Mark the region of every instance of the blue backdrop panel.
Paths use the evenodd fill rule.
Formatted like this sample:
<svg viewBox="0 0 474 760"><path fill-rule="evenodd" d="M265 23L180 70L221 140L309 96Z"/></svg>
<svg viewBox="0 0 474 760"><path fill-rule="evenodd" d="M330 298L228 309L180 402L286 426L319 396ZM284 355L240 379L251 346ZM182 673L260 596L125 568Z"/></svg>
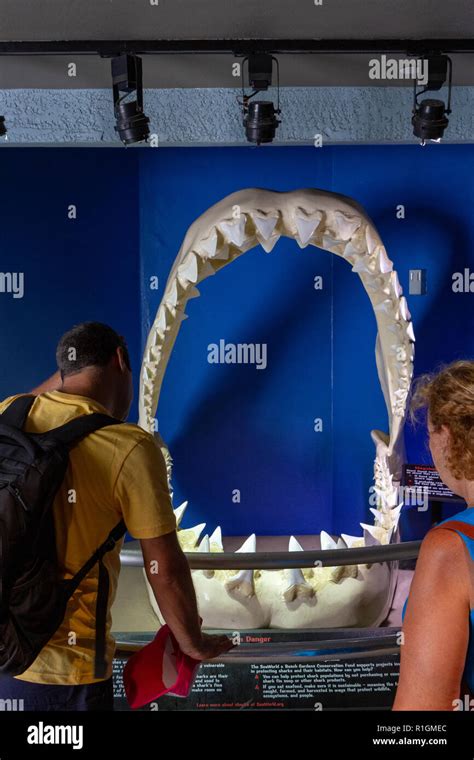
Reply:
<svg viewBox="0 0 474 760"><path fill-rule="evenodd" d="M0 349L3 359L0 380L1 397L25 391L44 379L55 370L55 347L60 336L75 323L90 320L104 321L125 335L129 344L133 365L137 372L140 364L138 206L138 184L135 153L96 149L12 149L2 151L0 161L3 192L0 207L0 232L1 272L24 272L25 291L23 299L14 299L10 293L0 293ZM73 204L77 209L77 219L68 219L68 207ZM138 404L136 398L131 417L136 421Z"/></svg>

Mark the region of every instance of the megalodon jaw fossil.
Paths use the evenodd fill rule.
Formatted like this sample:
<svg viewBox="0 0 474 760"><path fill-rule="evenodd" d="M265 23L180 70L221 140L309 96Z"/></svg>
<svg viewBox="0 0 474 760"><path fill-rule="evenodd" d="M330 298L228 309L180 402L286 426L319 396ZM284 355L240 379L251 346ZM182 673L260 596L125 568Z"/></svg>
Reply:
<svg viewBox="0 0 474 760"><path fill-rule="evenodd" d="M155 416L164 375L189 300L199 296L197 284L258 244L270 253L281 236L293 238L303 248L311 244L344 258L360 278L373 306L378 328L375 350L377 370L388 412L389 434L373 429L371 436L375 445L373 524L361 523L362 533L360 537L343 534L335 541L327 532L321 531L321 549L351 548L399 541L398 523L403 503L399 498L404 452L403 430L413 370L415 336L408 306L396 273L375 227L359 204L345 196L311 188L282 192L251 188L233 193L210 208L190 226L170 273L145 349L140 378L139 425L158 436L167 465L170 488L172 462L167 446L156 431ZM193 570L193 578L204 627L232 629L247 628L299 628L373 626L382 623L390 608L396 584L396 562L285 570ZM184 551L223 552L221 528L201 538L205 524L177 532ZM238 551L256 552L256 537L252 534ZM289 552L303 551L296 538L289 539ZM147 581L150 601L157 615L161 618L151 589ZM179 526L187 503L175 510Z"/></svg>

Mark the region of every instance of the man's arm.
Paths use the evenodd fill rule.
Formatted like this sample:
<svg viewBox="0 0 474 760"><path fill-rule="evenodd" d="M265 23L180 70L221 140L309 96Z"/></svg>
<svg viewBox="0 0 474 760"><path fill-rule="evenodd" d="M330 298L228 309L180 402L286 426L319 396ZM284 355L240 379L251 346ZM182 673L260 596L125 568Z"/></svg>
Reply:
<svg viewBox="0 0 474 760"><path fill-rule="evenodd" d="M189 566L185 556L181 549L175 530L160 537L140 540L147 577L152 588L161 613L175 636L182 651L197 660L212 659L231 649L233 645L228 636L213 636L202 634L200 624L195 593Z"/></svg>
<svg viewBox="0 0 474 760"><path fill-rule="evenodd" d="M60 389L62 385L62 381L61 379L59 369L51 376L46 380L39 385L32 389L29 393L32 395L39 395L42 393L46 392Z"/></svg>

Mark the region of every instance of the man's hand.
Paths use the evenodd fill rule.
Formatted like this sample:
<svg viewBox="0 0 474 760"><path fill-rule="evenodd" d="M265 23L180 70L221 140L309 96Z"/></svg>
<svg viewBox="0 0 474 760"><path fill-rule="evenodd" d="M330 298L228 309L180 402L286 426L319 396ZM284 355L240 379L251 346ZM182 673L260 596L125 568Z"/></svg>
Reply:
<svg viewBox="0 0 474 760"><path fill-rule="evenodd" d="M212 659L229 650L234 646L226 635L207 635L202 633L195 594L188 562L178 542L176 531L154 538L140 540L146 573L162 615L177 640L182 652L198 660Z"/></svg>
<svg viewBox="0 0 474 760"><path fill-rule="evenodd" d="M235 647L229 637L225 635L211 635L203 633L200 644L195 649L190 649L184 653L196 660L208 660L216 658Z"/></svg>

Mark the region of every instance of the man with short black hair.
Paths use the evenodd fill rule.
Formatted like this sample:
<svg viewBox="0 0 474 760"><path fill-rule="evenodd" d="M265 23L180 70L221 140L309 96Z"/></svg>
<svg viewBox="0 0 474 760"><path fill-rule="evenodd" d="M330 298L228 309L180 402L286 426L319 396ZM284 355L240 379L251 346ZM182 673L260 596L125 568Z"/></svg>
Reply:
<svg viewBox="0 0 474 760"><path fill-rule="evenodd" d="M68 471L53 504L58 560L63 578L72 578L122 518L132 536L140 540L146 572L162 614L176 638L183 652L198 660L213 658L233 647L228 636L208 636L201 632L196 600L189 566L177 540L175 519L169 493L163 456L153 436L135 424L118 424L101 428L85 437L71 450ZM95 678L94 665L98 571L97 564L83 580L69 601L63 622L33 663L25 672L13 678L0 674L0 699L23 699L25 710L86 710L113 709L112 666L115 642L111 634L111 609L116 593L123 539L104 558L110 581L106 628L106 676L102 679ZM41 433L59 426L80 415L100 412L124 421L128 415L133 397L132 371L125 339L108 326L97 322L86 322L71 328L59 341L56 354L58 371L30 393L36 396L25 425L26 432ZM1 414L17 396L13 395L0 403ZM158 573L151 572L152 567L158 567Z"/></svg>

